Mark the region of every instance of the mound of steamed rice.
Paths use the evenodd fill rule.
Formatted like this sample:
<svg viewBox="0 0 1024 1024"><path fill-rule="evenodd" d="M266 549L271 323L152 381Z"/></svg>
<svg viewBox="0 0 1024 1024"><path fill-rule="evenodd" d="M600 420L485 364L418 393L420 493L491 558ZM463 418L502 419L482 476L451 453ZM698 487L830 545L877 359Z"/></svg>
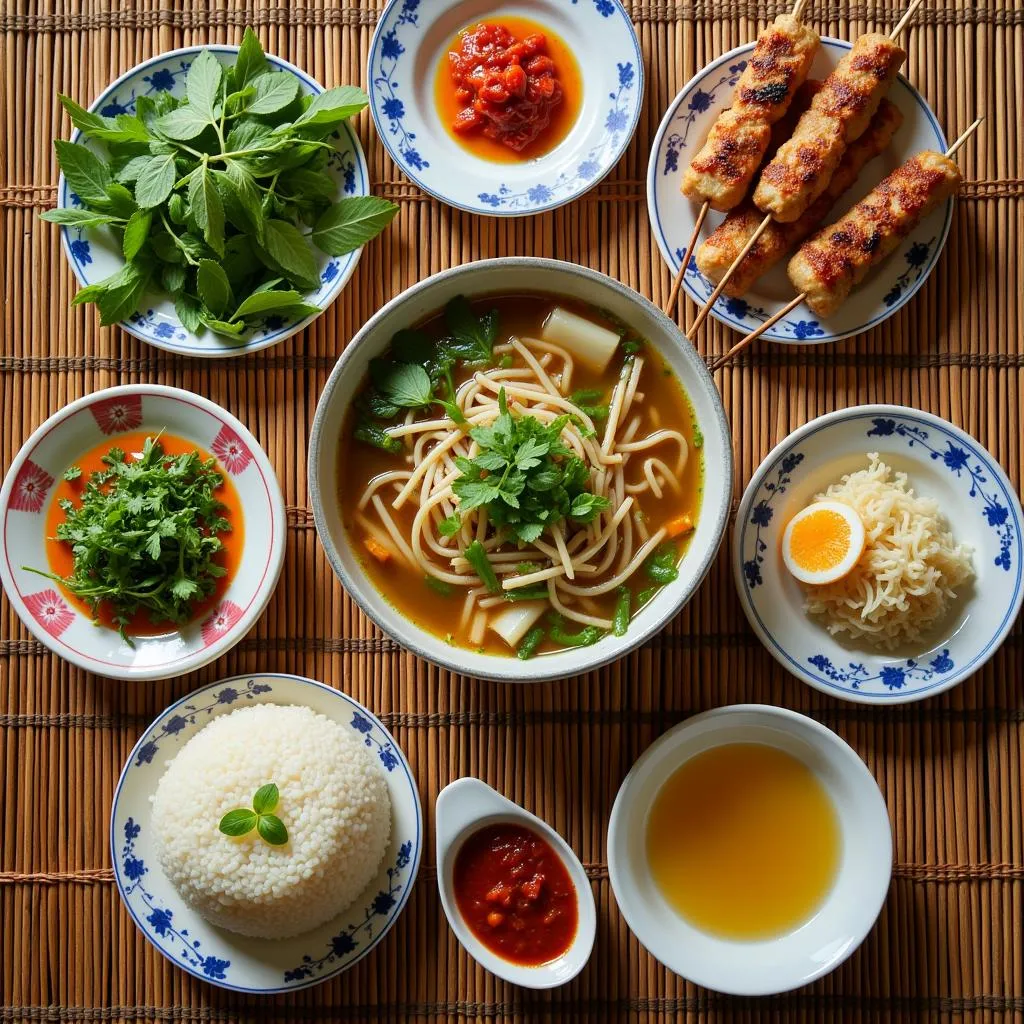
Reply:
<svg viewBox="0 0 1024 1024"><path fill-rule="evenodd" d="M865 640L888 651L905 644L917 644L948 614L957 589L973 577L971 548L954 540L941 515L938 500L913 494L905 473L894 473L875 453L868 454L869 468L846 475L814 500L840 500L857 510L867 533L865 549L855 568L845 577L828 585L805 586L805 611L824 617L830 634Z"/></svg>
<svg viewBox="0 0 1024 1024"><path fill-rule="evenodd" d="M160 867L188 906L213 924L250 937L281 938L304 933L337 916L350 906L376 875L390 839L392 807L385 777L368 749L348 729L306 707L261 704L218 717L189 740L169 764L152 799L152 827ZM281 794L274 812L288 828L288 842L282 846L267 845L254 830L240 838L220 833L219 820L230 810L250 807L257 788L273 781Z"/></svg>

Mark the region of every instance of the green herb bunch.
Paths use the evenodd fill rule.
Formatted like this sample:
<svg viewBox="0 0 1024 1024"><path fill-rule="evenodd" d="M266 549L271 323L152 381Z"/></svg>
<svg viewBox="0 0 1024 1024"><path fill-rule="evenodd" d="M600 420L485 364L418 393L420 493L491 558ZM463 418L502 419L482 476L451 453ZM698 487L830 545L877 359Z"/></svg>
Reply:
<svg viewBox="0 0 1024 1024"><path fill-rule="evenodd" d="M243 836L255 829L262 840L270 845L276 846L285 845L288 841L287 829L279 817L273 813L279 802L279 790L276 784L270 783L260 787L254 795L251 808L242 808L229 811L222 817L218 827L221 832L228 836L237 837Z"/></svg>
<svg viewBox="0 0 1024 1024"><path fill-rule="evenodd" d="M386 433L386 429L407 409L426 409L435 405L457 424L465 423L465 417L455 401L454 369L460 364L478 367L492 366L494 362L493 349L498 330L498 313L492 310L478 317L465 297L460 295L450 300L445 309L446 335L436 340L424 331L416 329L401 330L392 337L388 357L375 359L370 362L371 385L359 399L355 438L395 454L402 449L401 442Z"/></svg>
<svg viewBox="0 0 1024 1024"><path fill-rule="evenodd" d="M66 517L57 527L55 538L72 546L73 572L67 577L24 567L57 582L89 605L95 616L102 601L110 602L122 639L134 647L124 628L141 608L147 611L152 622L188 623L195 604L210 596L227 570L215 560L223 545L219 535L231 530L223 505L214 494L223 482L214 459L203 459L197 452L167 457L158 439L146 438L140 459L129 459L123 450L114 446L102 459L107 468L93 473L85 483L80 502L62 498L59 504ZM81 476L80 468L72 466L64 476L70 480Z"/></svg>
<svg viewBox="0 0 1024 1024"><path fill-rule="evenodd" d="M367 106L366 94L354 86L335 87L315 97L300 95L298 78L285 71L273 71L254 32L247 28L235 65L226 69L208 49L198 53L186 76L186 96L179 100L166 92L136 97L136 112L111 118L87 111L65 95L60 98L73 123L87 137L105 145L109 157L104 161L84 145L55 140L57 157L68 184L82 202L82 208L52 209L41 216L51 222L85 228L108 225L120 235L126 265L114 275L79 290L72 304L96 303L103 325L116 323L135 311L146 288L157 286L173 297L178 317L188 331L210 330L233 339L270 314L299 319L320 310L302 297L320 285L316 249L337 257L349 253L377 235L395 216L398 206L375 196L335 199L337 185L327 170L334 148L330 140L343 122Z"/></svg>

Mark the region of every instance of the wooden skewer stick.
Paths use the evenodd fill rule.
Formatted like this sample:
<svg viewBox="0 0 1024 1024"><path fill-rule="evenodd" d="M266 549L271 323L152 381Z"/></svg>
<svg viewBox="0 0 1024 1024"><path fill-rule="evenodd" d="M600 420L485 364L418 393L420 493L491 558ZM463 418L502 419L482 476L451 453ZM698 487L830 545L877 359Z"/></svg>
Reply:
<svg viewBox="0 0 1024 1024"><path fill-rule="evenodd" d="M692 340L694 332L703 324L717 300L733 275L756 241L767 228L772 218L769 213L764 219L720 280L717 286L698 315L686 336ZM895 40L907 26L917 9L925 0L912 0L910 5L890 34L890 39ZM797 4L794 8L794 17L800 6L803 0L797 0Z"/></svg>
<svg viewBox="0 0 1024 1024"><path fill-rule="evenodd" d="M675 307L686 271L705 219L710 209L710 200L705 200L701 207L697 217L693 231L684 254L680 267L675 276L666 302L663 308L666 315L670 317L674 316ZM796 0L791 12L792 17L800 19L809 0Z"/></svg>
<svg viewBox="0 0 1024 1024"><path fill-rule="evenodd" d="M680 290L691 256L698 240L703 223L710 208L710 201L706 200L702 205L699 212L679 269L674 278L669 295L664 307L664 313L672 319L674 316L675 307Z"/></svg>
<svg viewBox="0 0 1024 1024"><path fill-rule="evenodd" d="M740 352L751 344L767 330L798 306L806 298L805 293L800 293L784 307L756 329L742 339L726 352L711 363L709 370L713 373ZM957 139L946 152L945 156L950 159L977 130L984 118L979 116Z"/></svg>

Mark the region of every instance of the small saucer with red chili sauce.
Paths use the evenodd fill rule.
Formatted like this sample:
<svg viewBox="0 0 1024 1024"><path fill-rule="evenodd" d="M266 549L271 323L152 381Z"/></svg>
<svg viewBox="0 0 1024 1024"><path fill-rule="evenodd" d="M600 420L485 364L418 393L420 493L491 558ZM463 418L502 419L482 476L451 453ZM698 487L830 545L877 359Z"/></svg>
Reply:
<svg viewBox="0 0 1024 1024"><path fill-rule="evenodd" d="M450 205L476 213L511 216L536 213L568 203L592 187L614 167L633 134L643 97L643 65L633 25L618 0L589 0L569 5L550 0L515 0L496 8L476 0L436 0L427 6L416 0L392 0L380 18L371 46L368 71L370 105L379 136L402 171L420 188Z"/></svg>
<svg viewBox="0 0 1024 1024"><path fill-rule="evenodd" d="M479 780L464 777L443 789L436 803L438 884L442 903L452 929L467 952L482 966L504 980L534 989L552 988L568 982L580 972L590 956L596 932L596 911L588 878L572 849L552 828Z"/></svg>

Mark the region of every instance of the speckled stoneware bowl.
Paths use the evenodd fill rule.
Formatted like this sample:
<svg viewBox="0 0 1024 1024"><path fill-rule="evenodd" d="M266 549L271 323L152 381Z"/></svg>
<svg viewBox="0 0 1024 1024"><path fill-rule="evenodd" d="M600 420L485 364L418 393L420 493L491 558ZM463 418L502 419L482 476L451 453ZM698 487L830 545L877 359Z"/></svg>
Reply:
<svg viewBox="0 0 1024 1024"><path fill-rule="evenodd" d="M670 320L640 294L602 274L574 264L540 258L520 257L479 261L439 273L406 290L371 318L347 347L331 375L318 404L310 440L308 472L311 501L317 529L329 559L344 586L370 618L406 648L457 673L501 681L524 682L551 680L581 674L618 658L655 635L687 603L706 574L723 538L732 492L731 436L721 399L703 361ZM343 526L339 510L338 446L342 441L343 420L373 358L383 353L395 331L417 323L439 310L455 295L477 296L518 292L550 293L553 298L568 296L607 310L648 339L675 374L689 398L704 441L705 474L696 527L675 581L663 587L640 612L623 637L607 636L591 646L549 654L526 661L453 647L407 619L370 582Z"/></svg>

